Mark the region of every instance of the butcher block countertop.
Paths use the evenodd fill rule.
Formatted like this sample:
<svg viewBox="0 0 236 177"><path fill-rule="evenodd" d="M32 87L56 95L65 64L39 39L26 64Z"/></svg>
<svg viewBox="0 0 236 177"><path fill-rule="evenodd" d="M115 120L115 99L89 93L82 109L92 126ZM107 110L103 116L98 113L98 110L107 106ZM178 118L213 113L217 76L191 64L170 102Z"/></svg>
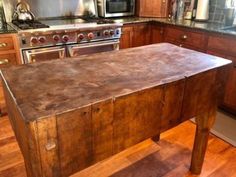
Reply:
<svg viewBox="0 0 236 177"><path fill-rule="evenodd" d="M70 59L50 61L20 66L2 70L3 88L9 117L19 145L23 155L28 176L33 177L67 177L149 138L153 138L158 141L161 133L176 126L196 116L196 134L192 154L190 170L193 174L200 174L203 165L210 129L213 125L216 113L217 103L223 92L231 61L182 48L166 43L97 54Z"/></svg>
<svg viewBox="0 0 236 177"><path fill-rule="evenodd" d="M13 97L17 105L21 112L23 119L28 122L65 112L69 111L111 98L115 99L119 96L129 94L137 91L175 81L225 65L229 64L231 61L182 48L166 43L158 44L125 50L96 54L73 59L57 60L13 67L1 71L2 77Z"/></svg>

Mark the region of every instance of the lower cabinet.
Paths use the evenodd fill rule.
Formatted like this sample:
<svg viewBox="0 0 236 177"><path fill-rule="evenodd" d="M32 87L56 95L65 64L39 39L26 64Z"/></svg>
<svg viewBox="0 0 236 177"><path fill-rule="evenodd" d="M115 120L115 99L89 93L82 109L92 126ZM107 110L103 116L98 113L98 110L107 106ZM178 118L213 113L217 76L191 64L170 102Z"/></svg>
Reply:
<svg viewBox="0 0 236 177"><path fill-rule="evenodd" d="M133 35L134 31L133 30L133 26L131 25L125 25L124 27L123 25L122 32L122 33L120 41L120 49L122 49L131 48L133 45Z"/></svg>
<svg viewBox="0 0 236 177"><path fill-rule="evenodd" d="M224 52L221 50L214 51L214 49L210 49L206 52L209 54L217 56L231 60L232 60L233 64L230 69L230 71L228 79L226 82L225 93L222 101L220 106L229 112L236 114L236 56L230 56L228 52L228 55L226 51Z"/></svg>
<svg viewBox="0 0 236 177"><path fill-rule="evenodd" d="M164 38L164 26L163 26L159 24L153 23L151 26L151 39L150 41L152 44L159 43L163 42Z"/></svg>
<svg viewBox="0 0 236 177"><path fill-rule="evenodd" d="M232 59L233 63L228 80L226 87L226 90L224 99L224 103L226 107L227 110L227 108L231 111L235 113L236 113L236 57L232 58L233 57L229 57L229 59Z"/></svg>
<svg viewBox="0 0 236 177"><path fill-rule="evenodd" d="M120 41L120 49L142 46L151 44L155 43L159 43L163 41L163 36L164 34L162 25L157 23L154 24L150 23L136 23L138 24L134 24L124 25L122 29L122 35Z"/></svg>
<svg viewBox="0 0 236 177"><path fill-rule="evenodd" d="M226 84L226 88L224 97L221 103L221 107L226 109L229 112L236 114L236 51L234 46L236 46L236 37L229 36L216 33L215 34L201 31L199 30L173 26L174 25L163 25L159 23L152 22L148 23L139 23L124 25L120 44L120 49L135 47L162 42L166 42L174 44L183 47L198 51L225 58L232 60L234 64L233 64Z"/></svg>
<svg viewBox="0 0 236 177"><path fill-rule="evenodd" d="M15 34L1 34L0 37L0 69L14 65L19 64L20 64L20 57L18 45L17 40L17 38ZM0 116L5 115L7 114L6 109L6 105L2 87L2 84L0 80Z"/></svg>
<svg viewBox="0 0 236 177"><path fill-rule="evenodd" d="M151 41L151 25L150 25L147 23L141 23L136 25L132 28L134 29L133 36L134 37L133 40L133 47L137 47L145 45L149 45L151 43L150 39Z"/></svg>
<svg viewBox="0 0 236 177"><path fill-rule="evenodd" d="M203 32L190 29L188 29L180 27L166 26L165 30L165 34L164 41L167 42L183 47L198 51L205 52L207 41L207 37L205 33Z"/></svg>

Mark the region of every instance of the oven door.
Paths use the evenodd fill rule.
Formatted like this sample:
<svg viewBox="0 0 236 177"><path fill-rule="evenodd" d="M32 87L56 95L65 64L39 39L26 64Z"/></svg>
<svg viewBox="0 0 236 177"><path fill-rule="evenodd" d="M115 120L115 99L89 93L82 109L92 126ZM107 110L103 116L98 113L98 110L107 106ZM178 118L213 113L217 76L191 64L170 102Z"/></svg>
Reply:
<svg viewBox="0 0 236 177"><path fill-rule="evenodd" d="M68 45L68 49L70 57L76 57L78 56L90 54L104 52L108 51L119 50L119 40L108 40L110 41L95 42L91 43L79 44L72 45Z"/></svg>
<svg viewBox="0 0 236 177"><path fill-rule="evenodd" d="M23 55L24 63L31 63L43 61L57 59L64 59L66 56L66 50L64 46L60 46L56 47L52 47L42 48L35 49L23 50Z"/></svg>
<svg viewBox="0 0 236 177"><path fill-rule="evenodd" d="M108 17L116 17L123 16L134 15L135 9L135 0L106 0L105 8L106 10L105 16Z"/></svg>

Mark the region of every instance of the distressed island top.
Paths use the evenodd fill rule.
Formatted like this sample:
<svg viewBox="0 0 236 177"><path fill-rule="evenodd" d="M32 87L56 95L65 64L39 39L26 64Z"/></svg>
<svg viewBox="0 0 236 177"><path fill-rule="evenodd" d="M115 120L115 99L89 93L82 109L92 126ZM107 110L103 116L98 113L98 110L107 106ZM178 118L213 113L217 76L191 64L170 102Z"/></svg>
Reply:
<svg viewBox="0 0 236 177"><path fill-rule="evenodd" d="M17 105L25 121L32 121L46 117L51 115L55 115L92 104L101 101L112 98L114 99L119 96L172 82L231 63L231 61L175 46L166 42L161 44L157 44L135 48L111 52L90 55L77 58L61 60L56 60L25 65L8 68L1 71L2 77Z"/></svg>

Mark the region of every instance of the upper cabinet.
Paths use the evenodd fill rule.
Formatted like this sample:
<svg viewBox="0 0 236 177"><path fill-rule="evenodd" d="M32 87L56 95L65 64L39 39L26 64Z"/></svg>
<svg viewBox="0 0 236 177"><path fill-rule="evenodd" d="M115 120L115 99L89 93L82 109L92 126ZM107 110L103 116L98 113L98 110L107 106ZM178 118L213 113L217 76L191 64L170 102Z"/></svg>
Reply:
<svg viewBox="0 0 236 177"><path fill-rule="evenodd" d="M137 0L137 15L143 17L167 17L168 15L168 0Z"/></svg>

